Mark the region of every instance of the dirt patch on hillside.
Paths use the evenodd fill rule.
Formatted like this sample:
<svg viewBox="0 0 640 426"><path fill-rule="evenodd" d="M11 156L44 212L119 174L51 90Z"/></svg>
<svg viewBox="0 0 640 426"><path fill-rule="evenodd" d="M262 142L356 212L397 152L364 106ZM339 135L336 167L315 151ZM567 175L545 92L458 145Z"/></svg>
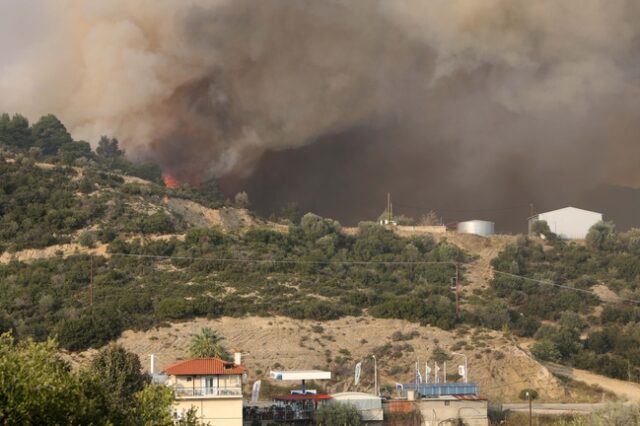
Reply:
<svg viewBox="0 0 640 426"><path fill-rule="evenodd" d="M93 248L88 248L75 243L70 243L68 244L62 244L54 245L41 249L27 249L15 252L15 253L4 252L0 257L0 263L5 264L14 261L27 262L47 258L59 256L60 257L66 257L77 254L92 254L104 256L107 255L106 250L109 245L98 244Z"/></svg>
<svg viewBox="0 0 640 426"><path fill-rule="evenodd" d="M146 361L152 352L157 358L157 365L160 369L174 362L188 357L188 350L192 336L205 326L212 327L224 336L227 348L240 348L246 353L244 361L249 371L250 382L259 378L264 380L271 368L302 369L320 368L333 370L340 380L330 386L330 391L353 390L353 369L356 362L377 353L381 384L394 389L395 383L412 383L416 360L424 374L425 363L436 346L449 350L457 343L457 351L468 356L470 381L480 384L482 394L492 399L516 400L520 390L529 387L539 389L543 400L561 400L566 392L559 382L547 369L531 358L529 354L495 332L481 332L471 329L465 334L448 332L437 328L420 325L401 320L379 319L367 317L350 317L328 322L300 321L282 317L248 317L244 318L224 318L215 320L199 319L142 332L126 331L118 341ZM463 358L458 356L449 362L448 372L453 375ZM359 389L365 391L372 391L373 378L367 375ZM363 371L368 373L372 367L368 361ZM399 339L398 333L405 337Z"/></svg>
<svg viewBox="0 0 640 426"><path fill-rule="evenodd" d="M173 197L164 199L166 207L174 213L180 216L190 225L196 227L218 227L230 230L239 230L256 226L256 223L246 209L240 209L224 207L219 209L213 209L205 207L193 201Z"/></svg>

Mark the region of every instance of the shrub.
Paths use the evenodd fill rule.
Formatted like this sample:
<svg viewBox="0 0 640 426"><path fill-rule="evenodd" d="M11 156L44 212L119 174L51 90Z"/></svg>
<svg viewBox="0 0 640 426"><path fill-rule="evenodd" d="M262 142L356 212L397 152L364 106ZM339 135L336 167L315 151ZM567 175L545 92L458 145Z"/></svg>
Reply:
<svg viewBox="0 0 640 426"><path fill-rule="evenodd" d="M96 233L92 231L86 231L81 233L78 239L78 243L82 246L84 247L93 248L95 245L97 239L96 237Z"/></svg>
<svg viewBox="0 0 640 426"><path fill-rule="evenodd" d="M352 405L337 403L329 403L321 406L315 413L315 418L317 426L360 426L362 422L362 418L357 408Z"/></svg>
<svg viewBox="0 0 640 426"><path fill-rule="evenodd" d="M525 388L520 391L518 395L519 399L528 401L529 399L534 400L538 398L538 392L534 389Z"/></svg>
<svg viewBox="0 0 640 426"><path fill-rule="evenodd" d="M155 311L156 315L163 319L168 319L172 320L190 318L193 314L193 305L188 301L183 298L171 297L158 301L155 305Z"/></svg>
<svg viewBox="0 0 640 426"><path fill-rule="evenodd" d="M562 357L560 352L552 341L544 339L534 343L531 349L532 354L537 358L544 361L549 361L558 362Z"/></svg>

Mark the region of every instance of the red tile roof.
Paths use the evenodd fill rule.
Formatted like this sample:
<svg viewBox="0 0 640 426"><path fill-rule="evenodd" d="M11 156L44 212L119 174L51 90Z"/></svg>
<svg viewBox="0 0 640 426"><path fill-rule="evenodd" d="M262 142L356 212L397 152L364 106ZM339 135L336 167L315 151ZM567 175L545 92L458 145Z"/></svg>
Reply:
<svg viewBox="0 0 640 426"><path fill-rule="evenodd" d="M199 358L176 363L165 368L164 372L169 375L237 375L242 374L247 370L241 365L237 365L231 362L215 358Z"/></svg>

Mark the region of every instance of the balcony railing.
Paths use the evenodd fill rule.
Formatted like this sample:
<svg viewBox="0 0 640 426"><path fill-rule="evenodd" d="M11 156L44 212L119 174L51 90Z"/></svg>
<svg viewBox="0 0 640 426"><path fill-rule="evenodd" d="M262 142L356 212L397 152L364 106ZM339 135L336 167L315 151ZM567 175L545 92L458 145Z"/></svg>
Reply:
<svg viewBox="0 0 640 426"><path fill-rule="evenodd" d="M187 388L185 387L183 388L176 388L175 393L176 397L221 397L238 396L242 396L242 391L241 387L197 387L193 388L191 387Z"/></svg>

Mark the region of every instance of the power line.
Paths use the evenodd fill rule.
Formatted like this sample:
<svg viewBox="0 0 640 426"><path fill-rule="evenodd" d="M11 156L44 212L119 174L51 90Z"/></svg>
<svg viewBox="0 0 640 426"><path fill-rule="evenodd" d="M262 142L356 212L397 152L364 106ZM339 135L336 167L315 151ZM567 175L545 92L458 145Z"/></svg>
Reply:
<svg viewBox="0 0 640 426"><path fill-rule="evenodd" d="M552 286L565 289L597 296L593 291L578 288L556 283L551 281L543 280L536 279L510 273L497 270L494 270L494 273L521 279L545 285ZM633 303L640 304L640 300L630 299L621 297L616 295L616 298L621 301L631 302Z"/></svg>
<svg viewBox="0 0 640 426"><path fill-rule="evenodd" d="M156 255L125 253L110 253L111 256L132 257L158 259L197 260L202 260L225 263L260 263L267 264L271 263L284 264L333 264L356 265L424 265L447 264L455 266L464 263L452 261L379 261L381 260L361 261L335 260L320 261L297 259L290 260L274 259L257 259L247 258L243 259L233 258L220 258L202 257L180 256Z"/></svg>
<svg viewBox="0 0 640 426"><path fill-rule="evenodd" d="M214 258L208 257L186 256L152 255L144 254L122 253L111 253L110 256L130 257L171 260L171 259L192 261L201 260L224 263L250 263L273 264L308 264L325 265L329 264L348 265L383 265L387 266L392 265L434 265L438 264L443 265L447 264L459 267L466 264L465 263L453 261L384 261L376 260L362 261L334 260L320 261L296 259L290 260L278 260L246 258L245 259L231 258ZM592 291L578 288L549 281L531 278L494 269L494 273L521 279L541 284L588 294L594 296L598 296ZM619 301L640 304L640 300L625 298L615 295Z"/></svg>

